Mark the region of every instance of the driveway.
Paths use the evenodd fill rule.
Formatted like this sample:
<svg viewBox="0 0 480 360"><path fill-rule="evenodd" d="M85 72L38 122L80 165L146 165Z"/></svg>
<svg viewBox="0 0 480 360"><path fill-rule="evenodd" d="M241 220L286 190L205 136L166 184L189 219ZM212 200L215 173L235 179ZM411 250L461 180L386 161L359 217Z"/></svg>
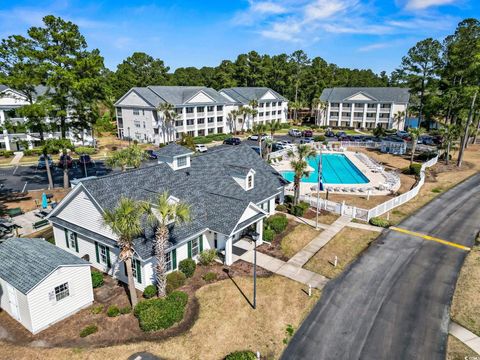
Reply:
<svg viewBox="0 0 480 360"><path fill-rule="evenodd" d="M362 256L339 277L325 287L321 298L295 335L283 355L284 359L445 359L449 320L449 309L457 278L467 252L454 246L393 230L386 230ZM480 229L480 174L478 174L438 197L401 223L397 227L471 247Z"/></svg>

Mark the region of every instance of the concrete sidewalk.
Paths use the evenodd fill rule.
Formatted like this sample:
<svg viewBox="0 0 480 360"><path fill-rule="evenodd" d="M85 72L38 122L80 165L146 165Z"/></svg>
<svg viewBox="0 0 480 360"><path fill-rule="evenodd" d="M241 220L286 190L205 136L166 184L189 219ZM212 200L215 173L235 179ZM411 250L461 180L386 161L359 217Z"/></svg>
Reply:
<svg viewBox="0 0 480 360"><path fill-rule="evenodd" d="M480 355L480 337L458 324L452 321L451 320L449 328L449 333L470 348Z"/></svg>
<svg viewBox="0 0 480 360"><path fill-rule="evenodd" d="M24 154L22 151L19 151L14 153L14 157L11 161L9 165L11 166L14 165L18 165Z"/></svg>
<svg viewBox="0 0 480 360"><path fill-rule="evenodd" d="M347 227L357 228L360 229L372 231L381 232L385 229L384 228L366 224L351 222L347 224Z"/></svg>
<svg viewBox="0 0 480 360"><path fill-rule="evenodd" d="M288 264L290 264L300 268L304 266L304 264L322 248L326 244L340 231L351 222L351 218L347 216L342 216L335 221L335 222L328 226L328 228L324 230L315 238L301 250L290 259L288 260Z"/></svg>

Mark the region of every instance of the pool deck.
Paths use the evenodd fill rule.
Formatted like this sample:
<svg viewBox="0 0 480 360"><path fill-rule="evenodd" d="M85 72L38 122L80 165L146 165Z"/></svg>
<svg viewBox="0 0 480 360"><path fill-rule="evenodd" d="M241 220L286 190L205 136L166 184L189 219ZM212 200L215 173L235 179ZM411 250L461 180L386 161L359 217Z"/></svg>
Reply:
<svg viewBox="0 0 480 360"><path fill-rule="evenodd" d="M345 151L341 152L337 151L325 151L324 149L323 154L343 154L368 178L369 182L361 184L324 184L324 188L328 188L330 193L357 195L364 195L367 193L366 189L370 188L370 195L388 195L393 191L397 191L400 186L400 182L392 190L381 190L377 188L386 182L386 179L382 172L374 172L365 164L355 156L355 152L349 151ZM283 159L279 162L271 164L278 172L287 171L292 171L289 159ZM316 191L316 183L312 183L302 182L300 188L301 195L306 195ZM293 190L293 185L288 185L286 191ZM310 172L315 170L309 166ZM357 189L363 189L365 190L361 192Z"/></svg>

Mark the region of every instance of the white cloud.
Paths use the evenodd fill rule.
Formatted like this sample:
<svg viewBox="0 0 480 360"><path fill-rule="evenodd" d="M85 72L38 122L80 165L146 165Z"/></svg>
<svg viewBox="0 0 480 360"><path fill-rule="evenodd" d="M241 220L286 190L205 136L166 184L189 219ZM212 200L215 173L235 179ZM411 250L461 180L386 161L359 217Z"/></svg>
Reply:
<svg viewBox="0 0 480 360"><path fill-rule="evenodd" d="M305 21L310 21L320 19L327 19L333 16L337 16L344 11L349 8L353 8L357 3L357 1L331 0L316 0L306 6L304 10L305 16Z"/></svg>
<svg viewBox="0 0 480 360"><path fill-rule="evenodd" d="M392 46L392 43L390 42L385 42L381 43L376 43L368 45L358 48L358 51L361 52L367 52L379 49L387 48Z"/></svg>
<svg viewBox="0 0 480 360"><path fill-rule="evenodd" d="M260 31L261 35L267 38L293 42L297 42L300 41L299 34L302 30L302 28L300 24L293 21L288 21L282 22L273 23L269 29L264 30Z"/></svg>
<svg viewBox="0 0 480 360"><path fill-rule="evenodd" d="M406 8L410 10L419 10L426 9L430 7L432 7L446 5L455 3L458 0L408 0L406 4Z"/></svg>
<svg viewBox="0 0 480 360"><path fill-rule="evenodd" d="M250 11L265 14L281 14L287 12L287 9L283 6L277 3L266 1L268 2L251 2Z"/></svg>

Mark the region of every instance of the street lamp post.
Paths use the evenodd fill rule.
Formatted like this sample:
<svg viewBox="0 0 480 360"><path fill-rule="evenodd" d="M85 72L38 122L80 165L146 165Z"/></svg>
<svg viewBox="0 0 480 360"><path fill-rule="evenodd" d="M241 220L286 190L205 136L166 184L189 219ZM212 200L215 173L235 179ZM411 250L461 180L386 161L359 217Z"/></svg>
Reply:
<svg viewBox="0 0 480 360"><path fill-rule="evenodd" d="M129 147L131 142L130 131L130 127L126 128L128 129L128 135Z"/></svg>
<svg viewBox="0 0 480 360"><path fill-rule="evenodd" d="M257 245L256 245L259 238L259 234L256 232L252 232L251 231L250 236L254 243L254 279L253 298L253 309L256 309L256 280L257 276L256 271L256 263L257 251L256 249Z"/></svg>
<svg viewBox="0 0 480 360"><path fill-rule="evenodd" d="M319 205L320 193L322 186L322 150L320 147L320 156L318 166L318 176L317 197L316 216L316 229L318 229L319 211Z"/></svg>

